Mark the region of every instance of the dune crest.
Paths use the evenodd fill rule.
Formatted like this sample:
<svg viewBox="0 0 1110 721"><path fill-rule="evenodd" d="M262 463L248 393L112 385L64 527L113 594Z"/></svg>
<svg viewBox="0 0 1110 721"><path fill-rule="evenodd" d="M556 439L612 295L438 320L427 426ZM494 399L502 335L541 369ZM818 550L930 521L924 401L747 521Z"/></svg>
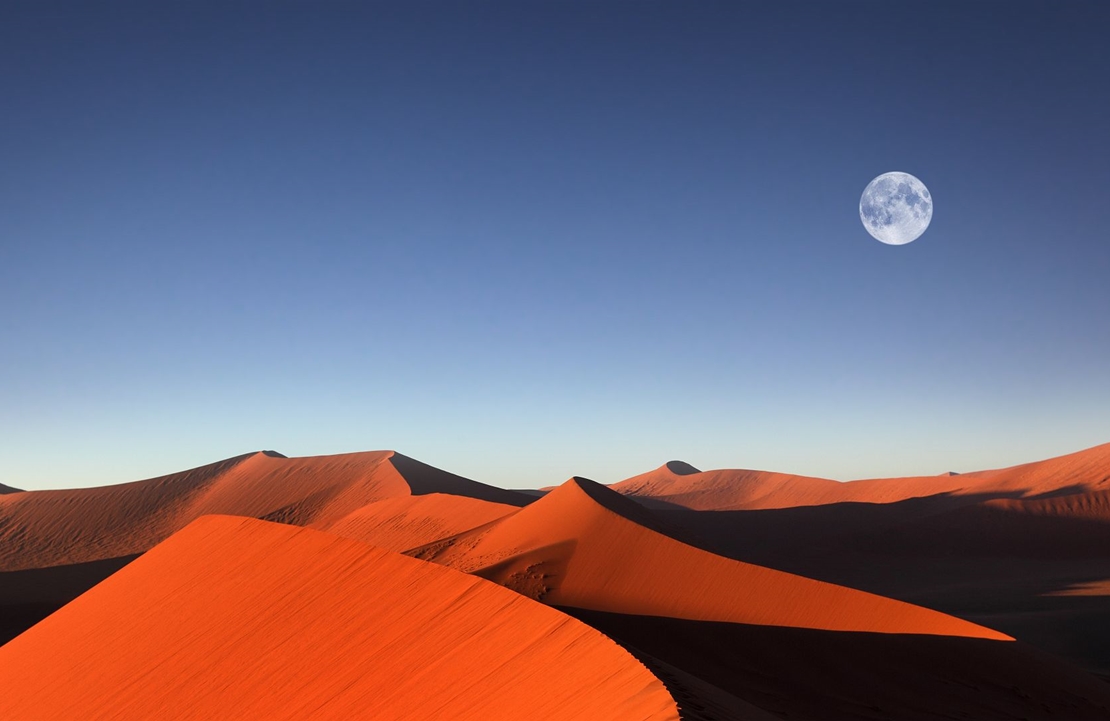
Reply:
<svg viewBox="0 0 1110 721"><path fill-rule="evenodd" d="M213 516L201 518L38 625L0 649L0 672L8 689L0 697L0 718L58 719L110 717L158 718L171 709L179 717L253 719L445 718L464 719L514 718L678 720L676 704L661 682L619 645L581 622L483 580L334 535L250 519Z"/></svg>
<svg viewBox="0 0 1110 721"><path fill-rule="evenodd" d="M1004 634L940 613L901 602L714 555L667 535L669 528L648 511L600 484L575 477L529 506L490 524L409 552L414 556L480 575L545 603L609 612L698 620L830 630L957 636L1010 641Z"/></svg>

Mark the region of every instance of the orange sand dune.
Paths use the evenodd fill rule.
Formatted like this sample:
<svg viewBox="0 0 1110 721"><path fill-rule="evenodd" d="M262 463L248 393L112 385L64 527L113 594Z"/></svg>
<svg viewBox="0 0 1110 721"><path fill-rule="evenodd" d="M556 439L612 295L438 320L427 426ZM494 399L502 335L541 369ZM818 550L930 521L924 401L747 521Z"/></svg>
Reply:
<svg viewBox="0 0 1110 721"><path fill-rule="evenodd" d="M846 503L731 511L658 510L666 521L695 533L716 551L736 560L757 564L930 607L1000 631L1062 657L1096 673L1110 676L1110 596L1098 592L1110 575L1110 490L1099 490L1110 471L1110 463L1098 467L1102 448L1052 461L973 475L969 482L999 486L961 495L943 493L888 503ZM1012 488L1033 488L1036 493L1014 492Z"/></svg>
<svg viewBox="0 0 1110 721"><path fill-rule="evenodd" d="M144 551L196 518L206 514L230 514L328 528L369 503L385 499L444 492L498 504L523 505L532 498L482 484L434 468L391 451L289 459L271 452L249 454L185 472L144 481L96 488L15 493L0 496L0 571L70 564L129 555Z"/></svg>
<svg viewBox="0 0 1110 721"><path fill-rule="evenodd" d="M934 476L861 480L842 483L823 479L762 471L740 470L720 470L701 472L682 462L673 461L655 470L611 485L614 490L659 507L682 507L695 510L736 510L782 508L848 502L887 503L932 495L979 496L984 494L1021 498L1050 494L1062 495L1110 489L1110 443L1048 460L1001 469Z"/></svg>
<svg viewBox="0 0 1110 721"><path fill-rule="evenodd" d="M546 603L603 611L698 620L833 630L946 635L1006 640L1010 637L941 613L874 595L724 558L671 538L651 513L603 486L576 477L526 508L485 526L411 552L418 557L446 564L488 578Z"/></svg>
<svg viewBox="0 0 1110 721"><path fill-rule="evenodd" d="M5 679L5 693L0 694L0 719L168 718L314 719L678 719L676 704L661 682L622 648L585 624L485 581L330 534L243 518L207 517L198 520L0 650L0 677Z"/></svg>
<svg viewBox="0 0 1110 721"><path fill-rule="evenodd" d="M680 461L671 461L657 469L608 486L614 490L644 503L649 507L680 507L701 510L726 510L748 508L776 507L768 504L806 505L835 492L842 484L830 480L763 471L747 470L718 470L701 472Z"/></svg>
<svg viewBox="0 0 1110 721"><path fill-rule="evenodd" d="M400 552L428 543L430 539L443 539L488 523L518 510L516 506L445 494L437 493L421 496L408 496L386 499L365 505L336 521L323 525L311 525L338 535L362 541L386 549Z"/></svg>

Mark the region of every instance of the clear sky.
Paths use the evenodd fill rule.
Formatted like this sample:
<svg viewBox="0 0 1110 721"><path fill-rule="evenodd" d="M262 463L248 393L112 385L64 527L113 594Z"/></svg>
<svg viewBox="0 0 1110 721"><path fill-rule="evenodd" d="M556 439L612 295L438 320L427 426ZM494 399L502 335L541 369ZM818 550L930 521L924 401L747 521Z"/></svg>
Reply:
<svg viewBox="0 0 1110 721"><path fill-rule="evenodd" d="M59 2L5 3L0 39L0 482L29 489L120 482L178 470L264 447L294 456L389 448L479 480L517 487L554 484L575 473L609 483L678 457L700 467L755 467L840 478L939 472L1009 465L1110 442L1110 3L669 2L280 3ZM868 236L858 217L859 194L874 176L892 169L912 173L929 186L935 207L931 228L912 245L887 247Z"/></svg>

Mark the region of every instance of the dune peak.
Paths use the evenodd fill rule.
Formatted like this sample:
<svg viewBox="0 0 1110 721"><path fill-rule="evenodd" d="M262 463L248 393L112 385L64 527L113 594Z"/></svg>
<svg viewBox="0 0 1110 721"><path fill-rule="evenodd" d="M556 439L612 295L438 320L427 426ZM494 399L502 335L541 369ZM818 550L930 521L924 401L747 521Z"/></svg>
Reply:
<svg viewBox="0 0 1110 721"><path fill-rule="evenodd" d="M680 460L671 460L664 464L665 469L676 475L692 475L700 473L702 471L690 464Z"/></svg>

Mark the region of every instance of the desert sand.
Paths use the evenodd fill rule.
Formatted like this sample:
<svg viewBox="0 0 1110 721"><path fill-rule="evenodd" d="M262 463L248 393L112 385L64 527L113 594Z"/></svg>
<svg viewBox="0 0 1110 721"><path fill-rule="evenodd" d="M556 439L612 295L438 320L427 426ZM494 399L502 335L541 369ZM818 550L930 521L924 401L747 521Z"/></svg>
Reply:
<svg viewBox="0 0 1110 721"><path fill-rule="evenodd" d="M243 518L209 516L197 521L0 650L0 676L7 686L0 696L0 717L9 719L142 718L337 719L368 718L413 719L447 718L678 719L677 706L661 682L624 649L583 623L481 579L325 533Z"/></svg>
<svg viewBox="0 0 1110 721"><path fill-rule="evenodd" d="M996 471L845 483L758 471L699 471L680 461L610 487L575 477L545 494L508 491L471 481L389 451L303 458L259 452L157 479L92 489L14 492L0 498L0 641L26 631L0 648L0 718L36 718L169 717L325 717L464 718L892 719L1110 719L1110 685L1093 675L1107 667L1110 445L1055 459Z"/></svg>
<svg viewBox="0 0 1110 721"><path fill-rule="evenodd" d="M1110 489L1110 443L1049 460L1000 469L967 473L946 473L936 476L872 479L845 482L757 470L727 470L701 471L682 461L672 461L653 471L633 477L612 485L612 489L660 508L722 511L784 508L852 502L869 503L887 503L942 494L959 497L988 494L994 497L1029 498L1051 494L1059 496Z"/></svg>
<svg viewBox="0 0 1110 721"><path fill-rule="evenodd" d="M239 515L337 531L394 550L402 550L467 529L511 511L535 498L489 486L457 476L391 451L382 451L290 459L271 451L247 454L176 474L106 487L14 493L0 496L0 644L58 608L191 521L205 514ZM370 508L383 500L393 503Z"/></svg>
<svg viewBox="0 0 1110 721"><path fill-rule="evenodd" d="M876 596L721 557L674 539L646 512L613 491L586 479L574 478L521 511L467 533L410 552L417 557L442 563L488 578L546 603L594 610L685 619L845 631L932 634L1011 640L1005 635L943 614Z"/></svg>
<svg viewBox="0 0 1110 721"><path fill-rule="evenodd" d="M249 454L185 472L139 482L95 488L8 494L0 497L0 570L6 571L85 562L140 553L203 514L228 514L320 527L336 523L363 506L383 499L444 492L494 503L522 506L532 498L456 476L389 451L291 459L269 451Z"/></svg>
<svg viewBox="0 0 1110 721"><path fill-rule="evenodd" d="M1062 656L1104 676L1110 674L1110 593L1102 593L1110 576L1110 448L1109 444L1047 460L996 470L904 479L882 479L840 483L758 472L729 470L678 474L665 467L611 486L652 507L668 522L698 536L704 545L726 556L861 589L938 609L1001 631Z"/></svg>

